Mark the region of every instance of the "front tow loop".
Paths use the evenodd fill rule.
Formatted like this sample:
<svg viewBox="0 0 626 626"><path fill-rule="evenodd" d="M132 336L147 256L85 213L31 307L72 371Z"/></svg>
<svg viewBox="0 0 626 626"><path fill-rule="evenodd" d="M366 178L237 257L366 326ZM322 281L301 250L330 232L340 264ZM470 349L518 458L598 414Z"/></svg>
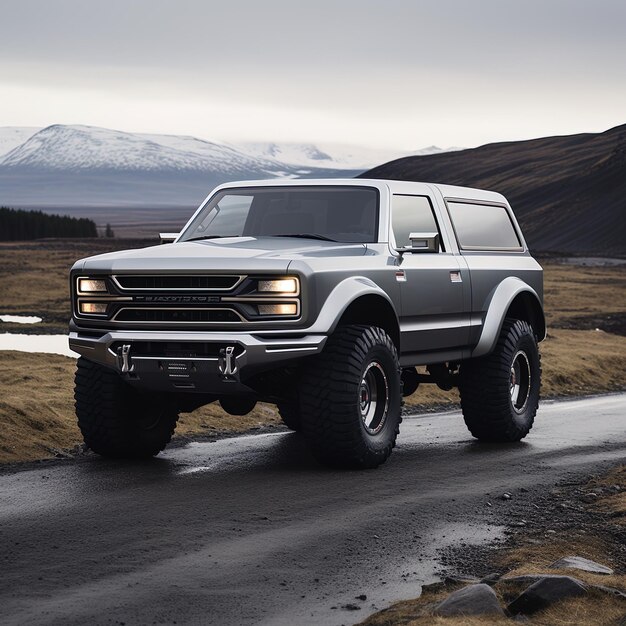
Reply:
<svg viewBox="0 0 626 626"><path fill-rule="evenodd" d="M235 380L235 376L239 370L236 361L235 350L235 346L227 346L224 348L220 349L218 361L218 369L220 376L223 380Z"/></svg>
<svg viewBox="0 0 626 626"><path fill-rule="evenodd" d="M119 366L122 373L128 373L134 371L134 365L132 362L130 351L131 349L131 344L124 344L117 349L117 354Z"/></svg>

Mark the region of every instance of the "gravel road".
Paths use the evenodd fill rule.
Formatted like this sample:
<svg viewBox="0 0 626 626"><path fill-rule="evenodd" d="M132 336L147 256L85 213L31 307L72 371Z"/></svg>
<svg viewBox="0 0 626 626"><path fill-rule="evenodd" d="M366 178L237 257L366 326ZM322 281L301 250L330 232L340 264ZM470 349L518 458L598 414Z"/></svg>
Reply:
<svg viewBox="0 0 626 626"><path fill-rule="evenodd" d="M512 445L481 445L471 439L458 412L409 417L403 422L398 446L386 465L368 472L341 472L322 469L308 456L299 435L285 431L176 446L152 462L137 464L106 461L93 456L2 471L0 475L0 600L3 624L260 624L297 625L352 624L394 601L419 595L420 584L435 581L440 551L449 545L487 542L501 534L501 527L490 524L488 501L508 490L545 488L570 475L600 469L604 464L626 459L626 393L589 399L542 403L534 430L523 443Z"/></svg>

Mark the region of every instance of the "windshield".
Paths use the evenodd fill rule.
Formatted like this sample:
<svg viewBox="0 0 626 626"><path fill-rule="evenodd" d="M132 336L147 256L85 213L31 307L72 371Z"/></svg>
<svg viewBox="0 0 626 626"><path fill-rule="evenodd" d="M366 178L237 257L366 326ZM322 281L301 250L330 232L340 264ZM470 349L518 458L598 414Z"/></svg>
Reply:
<svg viewBox="0 0 626 626"><path fill-rule="evenodd" d="M353 243L372 243L377 241L378 217L378 191L374 188L350 186L285 186L281 187L236 188L224 190L215 195L206 203L181 236L181 242L196 239L241 236L251 237L288 236Z"/></svg>

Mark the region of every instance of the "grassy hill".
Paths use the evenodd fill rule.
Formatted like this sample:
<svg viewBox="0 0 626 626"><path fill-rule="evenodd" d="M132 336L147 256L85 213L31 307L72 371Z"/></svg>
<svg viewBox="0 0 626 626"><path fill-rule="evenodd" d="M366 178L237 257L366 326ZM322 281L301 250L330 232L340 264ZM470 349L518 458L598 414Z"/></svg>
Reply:
<svg viewBox="0 0 626 626"><path fill-rule="evenodd" d="M360 177L447 183L489 189L503 193L510 201L520 221L530 247L535 251L552 251L607 255L626 255L626 124L602 133L543 138L532 140L489 144L473 149L433 155L400 158L363 173Z"/></svg>

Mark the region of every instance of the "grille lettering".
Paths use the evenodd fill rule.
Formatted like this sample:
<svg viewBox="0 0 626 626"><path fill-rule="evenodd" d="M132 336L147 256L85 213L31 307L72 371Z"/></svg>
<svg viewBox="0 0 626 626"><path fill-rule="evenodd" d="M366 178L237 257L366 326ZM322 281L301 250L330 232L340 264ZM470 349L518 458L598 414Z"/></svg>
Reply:
<svg viewBox="0 0 626 626"><path fill-rule="evenodd" d="M145 296L135 296L132 300L136 302L155 303L197 304L215 303L219 303L221 299L216 296L176 295L147 295Z"/></svg>

